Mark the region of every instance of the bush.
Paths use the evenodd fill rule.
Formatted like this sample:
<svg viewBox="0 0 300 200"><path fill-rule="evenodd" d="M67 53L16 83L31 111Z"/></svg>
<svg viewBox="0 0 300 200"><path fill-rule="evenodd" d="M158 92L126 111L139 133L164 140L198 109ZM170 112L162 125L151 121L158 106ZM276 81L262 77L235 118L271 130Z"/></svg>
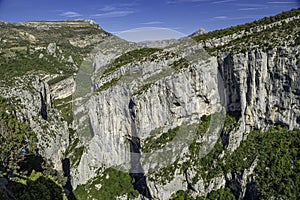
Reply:
<svg viewBox="0 0 300 200"><path fill-rule="evenodd" d="M103 175L99 175L90 182L84 185L79 185L74 192L75 195L78 200L83 200L96 198L99 200L116 199L116 197L126 195L130 199L134 199L139 195L138 191L133 188L133 180L128 173L112 168L107 168L103 173ZM99 188L100 185L100 190Z"/></svg>

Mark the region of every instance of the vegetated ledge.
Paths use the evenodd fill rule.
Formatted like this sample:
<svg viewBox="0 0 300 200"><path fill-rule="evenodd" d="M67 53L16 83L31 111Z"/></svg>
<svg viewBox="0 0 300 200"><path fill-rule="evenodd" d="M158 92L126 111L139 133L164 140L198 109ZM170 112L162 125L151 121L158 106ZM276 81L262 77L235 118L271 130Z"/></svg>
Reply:
<svg viewBox="0 0 300 200"><path fill-rule="evenodd" d="M289 11L286 11L274 16L266 17L262 19L240 25L234 26L227 28L213 31L200 35L195 36L192 38L199 42L202 41L215 38L215 39L219 38L236 33L243 30L248 31L259 26L267 25L268 24L282 20L300 15L300 8L296 9L293 9Z"/></svg>
<svg viewBox="0 0 300 200"><path fill-rule="evenodd" d="M223 50L234 52L246 52L249 48L253 46L257 46L265 50L270 49L277 45L285 45L287 40L293 47L297 45L299 39L297 37L299 30L300 9L292 9L292 10L281 13L275 16L268 17L255 21L248 23L210 32L201 35L193 36L192 38L201 43L208 52L211 55L215 56L217 51Z"/></svg>
<svg viewBox="0 0 300 200"><path fill-rule="evenodd" d="M208 53L215 56L217 52L223 51L229 51L233 53L246 53L250 48L254 47L258 47L265 51L270 50L278 46L284 46L287 44L290 46L296 46L300 45L300 36L296 34L298 33L300 28L300 19L295 19L295 20L279 25L274 26L270 28L253 34L229 41L227 44L221 45L214 47L205 48Z"/></svg>
<svg viewBox="0 0 300 200"><path fill-rule="evenodd" d="M162 51L162 49L156 48L152 48L144 47L144 48L133 50L121 55L122 56L117 57L112 63L110 63L104 71L103 74L105 76L110 74L117 70L121 67L132 62L135 62L140 61L144 59L148 59L154 53Z"/></svg>

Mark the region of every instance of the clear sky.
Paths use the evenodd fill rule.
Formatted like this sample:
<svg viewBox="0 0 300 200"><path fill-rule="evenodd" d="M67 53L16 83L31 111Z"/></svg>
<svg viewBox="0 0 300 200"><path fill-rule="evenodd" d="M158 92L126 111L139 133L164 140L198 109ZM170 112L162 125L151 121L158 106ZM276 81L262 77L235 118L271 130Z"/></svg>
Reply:
<svg viewBox="0 0 300 200"><path fill-rule="evenodd" d="M133 29L148 27L154 27L171 29L182 33L188 35L201 28L203 28L208 31L219 29L255 20L267 16L274 15L287 10L300 7L300 0L131 0L57 0L0 0L0 20L5 21L16 22L34 20L57 20L80 19L93 19L104 29L109 32L116 33Z"/></svg>

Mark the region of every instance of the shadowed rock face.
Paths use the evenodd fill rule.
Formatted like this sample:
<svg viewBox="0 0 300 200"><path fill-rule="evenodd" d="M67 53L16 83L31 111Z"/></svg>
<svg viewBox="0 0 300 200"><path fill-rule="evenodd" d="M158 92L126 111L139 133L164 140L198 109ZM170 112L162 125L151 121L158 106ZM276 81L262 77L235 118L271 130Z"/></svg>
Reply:
<svg viewBox="0 0 300 200"><path fill-rule="evenodd" d="M299 69L294 58L289 58L283 55L292 55L293 48L280 48L264 52L259 49L255 49L245 54L232 55L228 54L225 58L219 57L219 68L221 69L222 75L226 83L228 110L233 112L238 111L247 118L247 125L260 129L265 123L282 124L286 124L290 129L299 128L299 123L297 123L297 116L299 116L299 88L298 86L300 74Z"/></svg>
<svg viewBox="0 0 300 200"><path fill-rule="evenodd" d="M67 179L66 184L65 183L64 188L66 192L66 194L68 198L68 200L76 200L76 198L73 193L73 188L71 182L71 178L72 178L70 173L70 169L71 165L70 161L67 157L66 159L62 160L62 164L64 175L64 176L68 178Z"/></svg>
<svg viewBox="0 0 300 200"><path fill-rule="evenodd" d="M300 102L298 90L300 71L297 66L295 57L289 57L285 55L293 55L294 48L286 48L280 47L266 52L259 49L254 49L245 54L235 54L221 55L218 57L219 68L225 83L227 103L227 110L231 112L239 112L242 120L245 125L245 130L262 129L271 124L276 125L276 124L288 127L290 130L295 129L299 129L300 125L298 120L300 112ZM236 147L229 145L229 148L236 149L239 143L232 141L233 135L229 143L236 144ZM242 137L241 134L238 138Z"/></svg>
<svg viewBox="0 0 300 200"><path fill-rule="evenodd" d="M42 92L40 92L41 100L41 115L44 120L47 120L48 116L47 111L47 104Z"/></svg>
<svg viewBox="0 0 300 200"><path fill-rule="evenodd" d="M144 171L142 167L140 159L141 157L141 149L140 140L136 129L134 108L135 104L131 98L128 106L130 115L131 117L131 123L132 129L131 127L132 134L131 132L132 137L130 141L131 164L131 167L129 171L131 177L135 180L134 184L134 188L139 191L140 194L150 199L152 198L148 187L145 174L142 172Z"/></svg>

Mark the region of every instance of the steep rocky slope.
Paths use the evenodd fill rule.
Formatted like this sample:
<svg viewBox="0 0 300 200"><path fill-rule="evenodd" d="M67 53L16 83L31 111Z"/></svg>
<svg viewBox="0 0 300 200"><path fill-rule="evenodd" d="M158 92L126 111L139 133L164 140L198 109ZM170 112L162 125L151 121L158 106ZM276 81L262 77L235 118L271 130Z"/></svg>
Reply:
<svg viewBox="0 0 300 200"><path fill-rule="evenodd" d="M104 31L92 21L60 21L56 22L38 22L12 23L0 22L1 29L0 34L0 49L1 59L0 63L1 75L1 84L0 82L1 97L8 99L10 107L5 111L1 112L2 120L5 119L5 113L17 118L21 123L30 124L31 129L35 132L37 140L33 141L31 145L37 145L37 148L30 152L25 152L21 158L18 158L21 153L22 149L13 150L11 155L3 154L3 158L9 156L10 160L20 168L20 163L19 159L24 161L26 167L19 169L17 174L34 174L33 170L43 173L43 178L47 178L48 171L55 170L51 173L52 179L59 179L58 185L65 184L63 165L66 151L69 145L69 138L73 131L70 125L72 122L72 100L71 96L75 90L75 81L74 77L81 63L94 46L110 35ZM22 198L31 193L31 188L27 184L18 186L16 198ZM6 187L15 192L13 180L23 184L22 179L14 180L15 175L10 173L10 169L3 175L11 180ZM41 157L44 160L42 166L36 167L40 164L31 164L32 154L38 161ZM1 145L5 150L7 143L5 137L1 138ZM42 196L46 194L41 191L35 191L32 195L40 192ZM9 198L15 198L11 195L5 195L4 199ZM27 132L20 130L20 136ZM1 170L4 164L4 160L1 160ZM14 122L9 122L8 127L11 127ZM6 127L5 122L0 125ZM8 112L8 110L13 110L13 112Z"/></svg>
<svg viewBox="0 0 300 200"><path fill-rule="evenodd" d="M206 198L245 199L272 198L295 199L299 198L299 163L300 113L299 22L299 9L286 12L279 15L243 25L200 35L196 34L176 41L172 41L160 48L153 48L127 42L105 32L91 21L55 22L34 22L15 24L1 23L5 31L1 31L1 56L6 60L0 63L3 70L1 89L1 97L15 99L15 114L19 120L28 123L37 135L39 152L43 157L51 160L58 171L64 169L67 180L66 187L69 198L85 199L111 199L116 198L129 199L183 199ZM13 41L13 34L21 40L18 44ZM44 33L51 33L49 39L44 38ZM58 41L56 37L63 37L63 41ZM283 168L288 175L284 176Z"/></svg>

